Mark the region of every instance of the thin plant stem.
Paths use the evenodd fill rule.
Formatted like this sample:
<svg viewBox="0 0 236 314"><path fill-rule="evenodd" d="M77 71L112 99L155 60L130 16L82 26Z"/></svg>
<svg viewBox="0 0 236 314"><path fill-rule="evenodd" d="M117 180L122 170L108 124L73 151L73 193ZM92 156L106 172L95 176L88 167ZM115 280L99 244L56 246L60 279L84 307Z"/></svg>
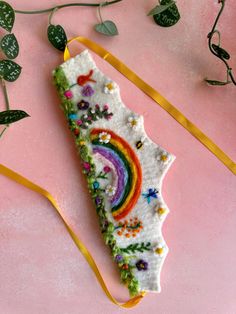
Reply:
<svg viewBox="0 0 236 314"><path fill-rule="evenodd" d="M6 126L2 131L0 134L0 138L1 138L6 130L7 130L8 126Z"/></svg>
<svg viewBox="0 0 236 314"><path fill-rule="evenodd" d="M41 14L51 12L56 9L58 9L58 10L66 7L83 6L99 7L101 5L98 3L67 3L69 4L58 5L47 9L39 10L26 11L24 10L15 10L14 9L15 13L22 14ZM114 4L123 1L121 0L115 0L111 1L107 1L102 4L104 6L106 6Z"/></svg>
<svg viewBox="0 0 236 314"><path fill-rule="evenodd" d="M212 47L212 42L214 34L217 33L219 37L219 41L218 45L220 48L220 37L221 39L220 33L216 28L217 24L222 13L224 9L225 5L225 0L220 0L219 3L221 3L221 8L217 16L211 31L208 35L208 43L209 49L213 55L214 55L218 58L223 61L227 69L227 83L231 83L232 82L235 86L236 84L236 80L235 80L232 72L232 68L231 68L226 60L220 55L216 53ZM230 76L231 82L229 79Z"/></svg>
<svg viewBox="0 0 236 314"><path fill-rule="evenodd" d="M10 109L10 105L8 95L6 86L5 81L2 77L1 81L4 95L5 102L6 106L6 110L9 110Z"/></svg>
<svg viewBox="0 0 236 314"><path fill-rule="evenodd" d="M49 16L49 25L51 25L51 21L53 16L56 11L58 11L58 10L57 6L56 8L54 8L51 12Z"/></svg>

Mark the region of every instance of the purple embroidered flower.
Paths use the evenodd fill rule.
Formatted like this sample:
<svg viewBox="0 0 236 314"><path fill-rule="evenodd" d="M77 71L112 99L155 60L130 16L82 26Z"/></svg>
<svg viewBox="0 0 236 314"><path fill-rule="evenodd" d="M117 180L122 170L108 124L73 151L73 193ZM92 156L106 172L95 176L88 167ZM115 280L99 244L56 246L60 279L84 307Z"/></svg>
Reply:
<svg viewBox="0 0 236 314"><path fill-rule="evenodd" d="M68 99L69 99L73 98L73 94L71 90L68 90L64 92L64 96Z"/></svg>
<svg viewBox="0 0 236 314"><path fill-rule="evenodd" d="M143 260L139 260L136 264L136 269L137 267L138 271L144 271L148 269L148 263L147 262Z"/></svg>
<svg viewBox="0 0 236 314"><path fill-rule="evenodd" d="M85 170L89 172L91 168L90 164L87 162L83 162L83 166Z"/></svg>
<svg viewBox="0 0 236 314"><path fill-rule="evenodd" d="M115 261L118 263L122 261L123 260L123 256L119 254L115 256Z"/></svg>
<svg viewBox="0 0 236 314"><path fill-rule="evenodd" d="M80 110L84 110L88 109L90 105L89 102L82 100L77 104L78 109Z"/></svg>
<svg viewBox="0 0 236 314"><path fill-rule="evenodd" d="M109 173L111 170L112 169L108 166L104 166L103 170L105 173Z"/></svg>
<svg viewBox="0 0 236 314"><path fill-rule="evenodd" d="M92 87L88 84L83 87L81 92L82 96L87 97L88 97L92 96L95 92Z"/></svg>
<svg viewBox="0 0 236 314"><path fill-rule="evenodd" d="M98 195L95 199L95 203L97 206L101 204L102 201L100 197Z"/></svg>

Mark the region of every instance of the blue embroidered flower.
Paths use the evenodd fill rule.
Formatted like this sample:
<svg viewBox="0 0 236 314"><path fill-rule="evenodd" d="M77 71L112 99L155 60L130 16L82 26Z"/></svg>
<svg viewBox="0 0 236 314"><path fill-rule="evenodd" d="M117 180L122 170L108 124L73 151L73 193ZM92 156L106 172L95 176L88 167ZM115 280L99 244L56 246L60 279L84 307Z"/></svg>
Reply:
<svg viewBox="0 0 236 314"><path fill-rule="evenodd" d="M68 118L69 116L69 119L74 120L78 119L77 118L77 114L73 113L74 114L69 114Z"/></svg>
<svg viewBox="0 0 236 314"><path fill-rule="evenodd" d="M94 189L98 189L100 185L98 181L94 181L96 182L93 182L93 185Z"/></svg>
<svg viewBox="0 0 236 314"><path fill-rule="evenodd" d="M143 195L145 199L147 199L148 204L150 203L152 198L156 199L158 198L157 195L158 191L155 189L150 188L147 193L142 193L142 195Z"/></svg>

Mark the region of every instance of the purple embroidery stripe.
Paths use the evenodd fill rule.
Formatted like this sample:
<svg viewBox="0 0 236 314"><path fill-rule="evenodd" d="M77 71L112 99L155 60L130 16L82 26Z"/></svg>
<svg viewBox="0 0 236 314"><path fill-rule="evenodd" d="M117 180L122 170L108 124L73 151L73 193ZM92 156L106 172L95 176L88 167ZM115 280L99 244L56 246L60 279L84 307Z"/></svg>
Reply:
<svg viewBox="0 0 236 314"><path fill-rule="evenodd" d="M94 147L93 150L94 153L97 153L103 156L104 158L109 160L114 166L116 170L118 178L117 185L116 193L115 194L111 200L112 206L113 207L117 205L123 197L123 195L125 191L125 187L127 182L128 176L127 171L123 162L120 157L107 147L106 148L100 147Z"/></svg>

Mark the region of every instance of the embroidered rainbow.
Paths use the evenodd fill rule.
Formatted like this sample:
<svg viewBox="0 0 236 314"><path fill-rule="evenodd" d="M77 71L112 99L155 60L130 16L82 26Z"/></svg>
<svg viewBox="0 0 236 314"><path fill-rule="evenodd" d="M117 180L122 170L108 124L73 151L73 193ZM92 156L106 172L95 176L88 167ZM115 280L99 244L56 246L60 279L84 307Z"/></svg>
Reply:
<svg viewBox="0 0 236 314"><path fill-rule="evenodd" d="M104 158L108 160L113 166L116 172L117 180L117 184L115 193L111 200L111 207L112 214L115 220L119 220L123 218L132 210L136 203L139 197L141 192L142 176L142 172L140 163L136 155L133 150L127 142L119 136L110 130L104 129L93 129L90 134L90 138L92 143L93 149L93 153L99 154ZM111 137L109 143L103 143L99 141L99 133L104 132L108 133Z"/></svg>

